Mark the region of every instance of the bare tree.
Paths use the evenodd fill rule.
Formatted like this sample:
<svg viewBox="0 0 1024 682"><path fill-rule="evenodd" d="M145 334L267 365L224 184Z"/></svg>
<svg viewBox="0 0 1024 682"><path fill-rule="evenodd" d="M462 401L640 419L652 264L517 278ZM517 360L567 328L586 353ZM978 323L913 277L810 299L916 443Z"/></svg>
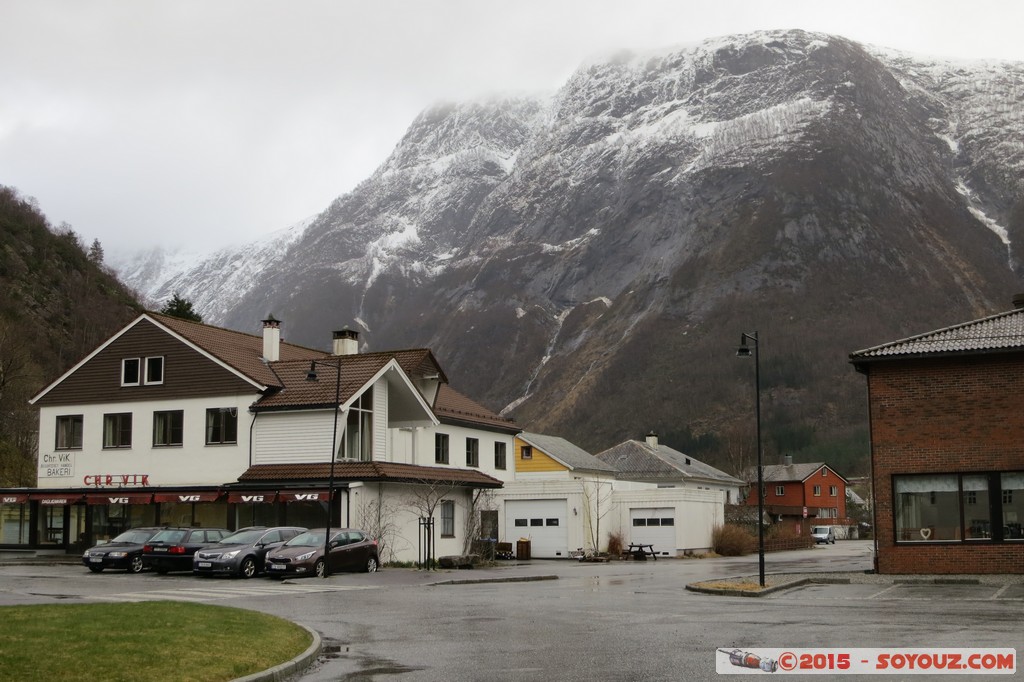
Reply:
<svg viewBox="0 0 1024 682"><path fill-rule="evenodd" d="M611 509L610 502L613 490L612 481L589 480L581 479L581 485L585 517L584 522L588 532L591 550L600 552L601 528L601 521Z"/></svg>
<svg viewBox="0 0 1024 682"><path fill-rule="evenodd" d="M365 486L361 490L367 493L360 501L356 510L356 524L378 542L378 552L382 563L393 563L399 551L410 546L409 540L400 534L397 522L397 516L400 510L397 504L389 503L383 493L383 486L377 485L376 496L369 494L373 490Z"/></svg>

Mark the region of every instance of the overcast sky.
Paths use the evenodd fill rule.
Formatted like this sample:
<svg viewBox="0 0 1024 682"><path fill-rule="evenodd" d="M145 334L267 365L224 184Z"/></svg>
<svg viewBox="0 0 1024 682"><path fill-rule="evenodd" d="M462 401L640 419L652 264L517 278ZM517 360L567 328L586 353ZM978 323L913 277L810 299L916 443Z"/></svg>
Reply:
<svg viewBox="0 0 1024 682"><path fill-rule="evenodd" d="M434 103L496 94L553 92L585 59L621 49L646 50L693 43L710 37L762 29L799 28L835 33L863 42L939 56L1024 60L1024 3L1007 0L768 1L608 0L518 0L500 3L483 0L161 0L0 0L0 182L34 198L55 226L65 221L89 243L98 237L108 253L161 246L208 250L258 237L315 214L367 177L387 156L418 112Z"/></svg>

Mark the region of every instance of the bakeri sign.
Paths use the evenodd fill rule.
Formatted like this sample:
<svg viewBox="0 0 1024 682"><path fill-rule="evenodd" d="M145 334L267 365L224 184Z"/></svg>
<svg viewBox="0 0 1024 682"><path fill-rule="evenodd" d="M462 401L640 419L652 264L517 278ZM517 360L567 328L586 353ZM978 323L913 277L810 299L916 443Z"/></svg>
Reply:
<svg viewBox="0 0 1024 682"><path fill-rule="evenodd" d="M62 478L74 476L74 453L41 453L39 464L39 478Z"/></svg>

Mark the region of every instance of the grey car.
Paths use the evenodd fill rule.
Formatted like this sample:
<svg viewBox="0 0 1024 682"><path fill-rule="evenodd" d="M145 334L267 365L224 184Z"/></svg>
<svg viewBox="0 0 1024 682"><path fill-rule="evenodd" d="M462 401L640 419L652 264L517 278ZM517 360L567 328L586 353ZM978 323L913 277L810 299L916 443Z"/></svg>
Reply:
<svg viewBox="0 0 1024 682"><path fill-rule="evenodd" d="M835 536L831 526L815 526L811 528L811 534L817 544L835 544Z"/></svg>
<svg viewBox="0 0 1024 682"><path fill-rule="evenodd" d="M252 578L262 570L267 552L280 546L286 541L298 535L307 529L299 527L248 527L239 530L225 537L216 544L197 551L193 558L193 575L225 575Z"/></svg>

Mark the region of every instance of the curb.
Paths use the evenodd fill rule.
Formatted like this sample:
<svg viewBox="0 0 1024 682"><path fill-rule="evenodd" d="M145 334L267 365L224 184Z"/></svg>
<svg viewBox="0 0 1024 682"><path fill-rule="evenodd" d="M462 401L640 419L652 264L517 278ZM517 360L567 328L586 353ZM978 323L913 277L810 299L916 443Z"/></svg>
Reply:
<svg viewBox="0 0 1024 682"><path fill-rule="evenodd" d="M531 582L536 581L557 580L560 578L556 575L542 575L538 576L530 576L512 577L490 578L452 580L429 583L426 586L437 586L496 583Z"/></svg>
<svg viewBox="0 0 1024 682"><path fill-rule="evenodd" d="M719 587L707 587L699 583L686 584L685 589L694 592L719 596L761 597L770 594L806 584L812 581L809 577L796 580L772 586L757 590L748 590Z"/></svg>
<svg viewBox="0 0 1024 682"><path fill-rule="evenodd" d="M289 661L259 672L248 675L231 681L232 682L281 682L310 667L319 655L322 648L322 641L319 633L304 625L295 623L312 635L313 641L305 651Z"/></svg>

